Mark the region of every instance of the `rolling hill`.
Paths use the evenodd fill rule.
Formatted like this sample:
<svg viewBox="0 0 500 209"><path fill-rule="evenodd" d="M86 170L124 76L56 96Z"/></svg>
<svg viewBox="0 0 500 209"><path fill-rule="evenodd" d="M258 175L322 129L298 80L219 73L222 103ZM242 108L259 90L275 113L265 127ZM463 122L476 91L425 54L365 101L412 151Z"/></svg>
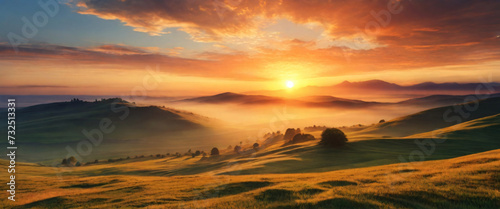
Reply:
<svg viewBox="0 0 500 209"><path fill-rule="evenodd" d="M461 123L448 127L428 132L412 135L405 138L435 138L437 137L449 139L474 139L480 142L484 140L492 140L497 139L500 143L500 138L498 138L497 133L500 129L500 114L489 116Z"/></svg>
<svg viewBox="0 0 500 209"><path fill-rule="evenodd" d="M500 97L500 93L496 93L498 94L480 95L434 95L423 97L405 100L400 102L394 103L397 104L403 105L420 106L430 106L428 107L446 106L450 105L463 103L466 99L471 98L484 98L488 97L489 98Z"/></svg>
<svg viewBox="0 0 500 209"><path fill-rule="evenodd" d="M383 123L377 124L360 131L354 134L361 135L370 135L402 137L443 128L451 126L459 123L493 115L500 113L500 98L496 97L478 101L476 104L475 102L435 108L403 117L397 118ZM470 109L477 105L477 109L471 112Z"/></svg>
<svg viewBox="0 0 500 209"><path fill-rule="evenodd" d="M90 131L93 129L99 129L101 121L104 119L116 128L105 136L109 139L118 140L146 139L157 137L165 134L172 135L186 131L190 131L207 129L210 119L192 113L166 108L155 106L138 106L123 100L107 99L94 102L77 101L69 102L61 102L38 105L17 109L16 114L16 125L19 131L17 135L19 143L40 143L44 144L73 142L85 139L85 135L81 133L84 130ZM2 124L0 128L6 126L6 124Z"/></svg>
<svg viewBox="0 0 500 209"><path fill-rule="evenodd" d="M108 163L72 168L54 168L25 163L17 165L23 172L18 174L23 196L14 203L3 198L0 203L5 208L88 208L92 207L107 208L277 208L434 208L500 208L500 199L498 192L500 177L500 149L452 159L414 163L403 163L381 166L316 173L245 175L241 176L215 175L210 172L194 175L163 176L161 171L166 166L181 166L197 160L189 157L156 159L154 158L132 159L119 163ZM154 175L140 171L131 172L139 167L160 171ZM86 175L97 170L106 170L107 172L92 176ZM7 165L8 161L0 160L2 166ZM3 171L0 175L4 179L8 178ZM221 166L222 170L231 166ZM237 167L237 162L231 165Z"/></svg>
<svg viewBox="0 0 500 209"><path fill-rule="evenodd" d="M229 92L208 96L190 98L176 101L177 102L184 102L202 104L226 104L249 105L274 105L283 104L301 107L326 108L356 108L379 107L390 106L399 107L406 106L410 107L429 108L444 106L463 103L467 98L489 98L500 97L500 93L495 94L473 95L434 95L410 99L398 102L378 102L358 100L324 95L308 96L289 98L279 97L273 96L241 94Z"/></svg>
<svg viewBox="0 0 500 209"><path fill-rule="evenodd" d="M358 100L345 99L343 98L328 96L311 96L291 99L287 98L276 97L260 95L250 95L227 92L220 94L209 96L191 98L177 101L178 102L191 102L203 104L227 104L250 105L258 105L281 104L285 104L294 106L307 107L330 108L330 107L347 108L361 108L365 107L385 105L387 103L369 102Z"/></svg>
<svg viewBox="0 0 500 209"><path fill-rule="evenodd" d="M345 147L333 149L317 145L318 140L284 146L278 143L261 150L239 155L230 151L223 151L221 156L206 158L199 156L174 156L158 157L154 155L107 162L103 161L78 167L52 167L29 163L21 163L17 165L20 171L18 183L23 186L23 198L13 204L6 199L0 200L0 206L16 208L56 208L64 205L73 208L103 207L160 208L198 207L209 208L494 208L500 207L499 187L500 145L500 115L499 111L500 98L492 98L479 101L479 108L458 124L454 121L438 121L445 110L465 108L469 103L432 109L369 127L363 134L379 135L401 129L400 134L408 137L379 138L349 142ZM68 115L80 105L92 105L85 102L57 103L54 107L60 115ZM178 115L172 118L193 121L200 116L192 115L192 119L185 119L191 114L162 108L158 109ZM57 121L58 117L49 113L43 113L35 108L30 110L42 114L37 120L47 117ZM422 151L425 155L412 164L410 158L415 151ZM101 113L100 105L110 105L105 101L92 103L94 112ZM418 146L423 140L434 140L432 146ZM152 111L148 116L161 115L157 110L146 110L142 114ZM438 128L441 134L437 138L429 132ZM140 108L122 101L122 107ZM8 179L7 173L1 172L0 177ZM7 165L8 161L0 160L1 165ZM347 133L348 137L360 133ZM432 152L423 152L422 149L433 150ZM323 98L325 102L331 98Z"/></svg>

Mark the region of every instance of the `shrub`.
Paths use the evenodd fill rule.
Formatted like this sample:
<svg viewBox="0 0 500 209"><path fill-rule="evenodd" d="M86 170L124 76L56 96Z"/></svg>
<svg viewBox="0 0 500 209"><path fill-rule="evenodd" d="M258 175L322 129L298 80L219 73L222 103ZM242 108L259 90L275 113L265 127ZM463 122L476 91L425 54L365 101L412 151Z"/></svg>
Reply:
<svg viewBox="0 0 500 209"><path fill-rule="evenodd" d="M321 136L322 138L320 143L325 146L334 147L340 147L345 145L348 140L345 134L340 130L336 128L329 128L324 131L323 132Z"/></svg>
<svg viewBox="0 0 500 209"><path fill-rule="evenodd" d="M214 147L211 151L211 156L218 156L219 155L219 151L218 148Z"/></svg>
<svg viewBox="0 0 500 209"><path fill-rule="evenodd" d="M73 166L77 163L77 159L73 156L72 156L68 158L67 161L67 165L69 166Z"/></svg>
<svg viewBox="0 0 500 209"><path fill-rule="evenodd" d="M63 159L61 164L65 166L69 165L68 164L68 162L66 158Z"/></svg>
<svg viewBox="0 0 500 209"><path fill-rule="evenodd" d="M253 149L256 151L257 151L260 145L258 143L254 143L253 145Z"/></svg>
<svg viewBox="0 0 500 209"><path fill-rule="evenodd" d="M284 140L287 141L291 140L295 135L296 133L295 129L291 128L288 128L285 132L284 136Z"/></svg>
<svg viewBox="0 0 500 209"><path fill-rule="evenodd" d="M235 153L239 154L241 150L241 146L237 145L234 147L234 152L237 152Z"/></svg>
<svg viewBox="0 0 500 209"><path fill-rule="evenodd" d="M315 140L315 137L313 135L309 134L298 134L294 136L292 140L292 143L299 143L308 141Z"/></svg>
<svg viewBox="0 0 500 209"><path fill-rule="evenodd" d="M387 122L383 119L379 121L379 123L383 123Z"/></svg>

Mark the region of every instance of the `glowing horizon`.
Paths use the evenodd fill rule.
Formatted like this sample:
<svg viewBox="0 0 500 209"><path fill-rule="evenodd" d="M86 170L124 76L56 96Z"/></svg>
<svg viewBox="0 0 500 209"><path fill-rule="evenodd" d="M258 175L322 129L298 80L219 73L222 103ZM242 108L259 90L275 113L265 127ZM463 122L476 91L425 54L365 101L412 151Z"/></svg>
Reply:
<svg viewBox="0 0 500 209"><path fill-rule="evenodd" d="M26 39L23 34L23 16L31 20L35 10L45 12L41 7L26 0L7 2L5 7L0 8L0 17L12 19L12 23L2 27L0 39L0 61L2 76L0 80L0 94L64 94L109 95L126 94L142 83L142 79L150 73L145 69L159 67L155 73L163 80L162 84L148 91L150 95L161 96L206 95L229 91L242 92L289 89L288 85L283 85L283 78L293 81L293 90L308 86L329 86L345 81L360 81L378 79L401 85L407 85L425 82L469 82L476 83L487 77L492 82L500 82L500 75L496 73L500 65L500 34L493 28L500 25L499 2L466 2L458 4L451 8L441 2L425 1L397 1L388 5L387 1L353 2L316 2L304 1L282 2L276 1L240 2L217 11L209 2L197 1L175 2L170 5L146 2L139 8L133 7L133 1L110 0L105 7L95 1L76 1L65 4L58 4L58 11L41 27L36 26L37 33ZM22 42L13 45L12 34L20 35ZM460 18L449 13L453 9L463 12ZM437 9L430 11L423 9L431 7ZM422 13L427 18L420 18Z"/></svg>

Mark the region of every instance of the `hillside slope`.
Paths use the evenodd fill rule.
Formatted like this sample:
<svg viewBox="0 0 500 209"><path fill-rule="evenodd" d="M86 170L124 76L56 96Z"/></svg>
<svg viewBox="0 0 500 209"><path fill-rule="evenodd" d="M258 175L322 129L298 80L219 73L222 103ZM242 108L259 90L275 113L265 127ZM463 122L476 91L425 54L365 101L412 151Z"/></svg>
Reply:
<svg viewBox="0 0 500 209"><path fill-rule="evenodd" d="M492 139L496 139L500 141L498 134L500 130L500 113L495 115L489 116L465 122L452 126L436 130L429 132L421 133L409 136L406 138L433 138L438 137L442 138L445 137L448 139L474 139L480 141Z"/></svg>
<svg viewBox="0 0 500 209"><path fill-rule="evenodd" d="M57 176L59 170L32 164L20 164L20 178L18 182L22 186L22 196L15 203L3 198L0 203L3 208L89 208L93 207L106 208L228 208L376 208L500 208L500 196L497 191L500 186L500 149L487 152L445 160L416 163L406 163L319 173L231 176L206 174L167 177L163 176L146 176L140 172L128 172L124 175L118 175L113 172L142 166L152 170L160 169L166 164L182 163L185 159L170 159L136 161L125 163L117 168L115 163L99 166L88 166L73 168L65 175ZM105 166L108 172L92 177L85 175ZM0 177L7 179L6 172L1 172ZM0 160L0 164L7 165L8 161Z"/></svg>
<svg viewBox="0 0 500 209"><path fill-rule="evenodd" d="M179 102L185 102L205 104L227 104L250 105L284 104L293 106L306 107L331 108L335 107L338 108L361 108L375 106L386 105L389 103L370 102L358 100L347 99L329 96L311 96L292 99L287 98L259 95L250 95L227 92L210 96L198 97L176 101Z"/></svg>
<svg viewBox="0 0 500 209"><path fill-rule="evenodd" d="M414 114L394 119L383 123L377 124L355 133L357 135L373 135L384 136L403 137L411 135L430 131L451 126L459 123L493 115L500 113L500 98L493 98L482 100L476 103L471 103L448 106L431 109ZM470 111L474 106L478 106L476 110Z"/></svg>
<svg viewBox="0 0 500 209"><path fill-rule="evenodd" d="M19 130L17 134L19 143L63 143L79 141L87 137L81 132L84 130L91 131L95 129L101 129L101 121L105 119L113 131L106 133L106 138L115 140L145 139L160 136L163 134L173 134L185 131L198 130L206 129L210 119L195 114L171 109L154 106L141 107L119 99L115 104L113 99L106 100L91 102L80 101L66 102L61 102L38 105L17 109L16 114L16 128ZM0 129L5 130L6 124L2 123Z"/></svg>

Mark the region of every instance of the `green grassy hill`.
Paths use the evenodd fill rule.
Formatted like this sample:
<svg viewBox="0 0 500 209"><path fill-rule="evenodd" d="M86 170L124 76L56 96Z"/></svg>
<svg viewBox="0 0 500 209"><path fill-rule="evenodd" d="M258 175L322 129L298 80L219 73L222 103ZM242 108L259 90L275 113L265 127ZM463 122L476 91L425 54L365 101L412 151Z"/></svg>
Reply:
<svg viewBox="0 0 500 209"><path fill-rule="evenodd" d="M486 152L452 159L417 163L404 163L356 169L352 169L319 173L293 174L271 174L236 176L216 175L209 172L195 175L167 176L152 176L146 172L139 172L123 174L115 174L87 175L98 169L107 169L111 171L124 171L140 166L144 169L160 170L166 165L182 164L185 159L144 159L138 162L132 159L128 162L69 168L53 168L40 166L33 164L19 164L19 169L23 171L18 174L19 195L16 202L8 201L5 197L0 200L1 208L219 208L298 208L423 208L456 208L460 209L479 208L500 208L500 196L497 191L500 186L500 150ZM0 177L7 180L6 172L1 172ZM67 174L59 175L60 169L66 170ZM6 161L0 159L0 164L5 165Z"/></svg>
<svg viewBox="0 0 500 209"><path fill-rule="evenodd" d="M374 125L353 134L360 136L362 135L373 136L382 136L403 137L447 127L460 123L500 113L500 99L500 97L481 100L476 104L473 103L461 104L436 108L424 111L414 114L398 118L382 123ZM478 105L476 110L470 111L468 110L477 105Z"/></svg>
<svg viewBox="0 0 500 209"><path fill-rule="evenodd" d="M208 173L222 175L252 175L325 172L337 170L375 166L414 161L422 161L447 159L487 151L494 149L500 149L500 132L495 130L500 130L499 114L471 121L454 130L453 134L446 135L447 137L437 139L423 135L416 138L400 138L363 140L350 142L344 147L335 149L322 147L318 144L319 140L284 146L280 146L283 142L279 141L265 149L257 152L250 151L245 154L236 154L230 151L225 152L219 157L202 161L200 156L194 158L186 157L169 159L157 158L147 158L161 167L144 167L141 159L133 160L136 166L125 163L116 163L112 169L105 164L93 167L92 171L88 171L84 173L72 172L67 175L88 175L92 176L107 175L139 175L161 176L194 175ZM418 156L411 156L411 152L422 152L422 159ZM425 144L423 149L421 145L424 141L432 143L432 148ZM474 129L468 124L477 124ZM131 163L133 161L123 161Z"/></svg>
<svg viewBox="0 0 500 209"><path fill-rule="evenodd" d="M445 137L448 139L464 139L462 140L473 139L479 141L477 142L485 141L487 142L496 140L500 141L500 137L497 135L500 130L500 113L495 115L489 116L465 122L452 126L441 129L423 133L412 135L405 138L433 138L438 137L442 138Z"/></svg>
<svg viewBox="0 0 500 209"><path fill-rule="evenodd" d="M4 198L0 201L0 206L11 208L87 208L91 207L110 208L262 208L472 208L500 208L500 196L497 191L500 186L500 113L481 116L497 111L499 99L482 100L479 108L471 117L479 117L453 126L447 126L438 130L441 138L436 138L433 132L425 132L405 137L385 138L381 137L368 140L351 141L345 147L333 149L318 145L318 140L284 146L280 142L258 151L247 150L242 154L236 154L230 151L223 151L221 156L204 159L200 156L161 157L149 156L93 164L76 167L51 167L28 163L19 163L16 168L20 170L17 178L22 198L12 204ZM397 127L408 127L419 121L424 122L443 109L437 108L389 122L397 122ZM422 157L414 157L415 162L410 159L415 152L422 152ZM65 109L64 104L58 108L62 112L73 112ZM7 172L1 172L0 177L8 180ZM0 159L0 165L6 166L8 162ZM158 112L148 113L148 117L154 117ZM427 123L436 124L433 120Z"/></svg>
<svg viewBox="0 0 500 209"><path fill-rule="evenodd" d="M92 102L62 102L38 105L17 109L16 114L16 127L18 130L17 137L19 143L41 143L45 144L74 142L87 138L81 133L84 129L89 131L100 128L100 121L105 118L110 120L115 129L110 133L106 134L106 139L120 140L145 139L159 137L163 135L171 135L185 131L190 131L206 129L210 119L190 113L154 106L141 107L121 100L113 105L114 99ZM2 131L6 130L6 123L1 123L0 128Z"/></svg>

